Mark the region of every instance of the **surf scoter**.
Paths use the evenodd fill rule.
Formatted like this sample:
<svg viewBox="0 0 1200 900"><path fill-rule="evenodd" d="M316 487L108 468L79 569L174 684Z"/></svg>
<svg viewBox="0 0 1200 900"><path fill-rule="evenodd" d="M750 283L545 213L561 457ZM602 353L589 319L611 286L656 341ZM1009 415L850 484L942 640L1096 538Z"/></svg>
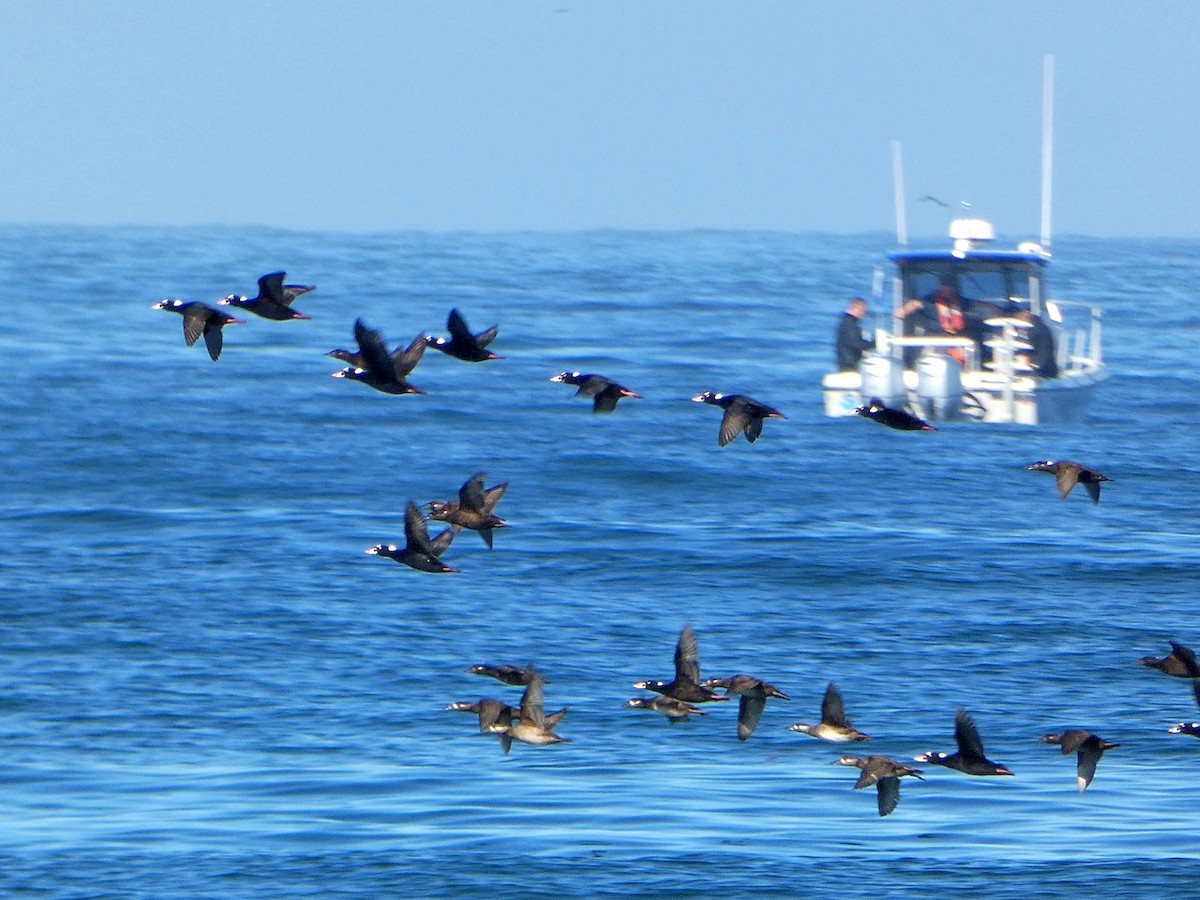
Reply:
<svg viewBox="0 0 1200 900"><path fill-rule="evenodd" d="M1048 734L1038 740L1041 742L1060 745L1063 755L1077 750L1077 781L1078 789L1081 793L1088 787L1094 776L1097 765L1104 751L1120 746L1118 743L1105 740L1084 729L1069 729L1060 733Z"/></svg>
<svg viewBox="0 0 1200 900"><path fill-rule="evenodd" d="M1147 656L1137 660L1138 664L1148 667L1155 668L1170 676L1193 679L1200 678L1200 667L1194 652L1186 646L1174 641L1168 641L1172 649L1170 654L1160 659L1151 656Z"/></svg>
<svg viewBox="0 0 1200 900"><path fill-rule="evenodd" d="M781 412L748 396L738 394L726 395L718 392L706 391L691 398L692 402L701 402L721 407L724 411L719 431L718 440L719 446L724 446L734 439L739 431L744 431L747 441L754 443L761 434L764 419L773 417L786 418Z"/></svg>
<svg viewBox="0 0 1200 900"><path fill-rule="evenodd" d="M461 528L471 529L479 533L484 542L490 549L493 545L493 529L509 527L507 523L492 512L506 490L508 481L484 490L485 472L477 472L460 487L458 501L443 502L434 500L423 505L428 510L430 519L450 523L456 533Z"/></svg>
<svg viewBox="0 0 1200 900"><path fill-rule="evenodd" d="M521 698L518 722L514 724L495 723L490 728L492 732L507 734L516 740L533 745L545 745L571 740L553 733L553 729L566 710L562 710L553 717L548 716L544 713L543 700L543 680L534 671Z"/></svg>
<svg viewBox="0 0 1200 900"><path fill-rule="evenodd" d="M739 740L745 741L752 735L758 724L768 698L772 697L784 700L790 700L789 696L774 686L753 676L739 673L727 678L706 678L700 685L706 689L725 688L726 696L739 695L739 706L737 728Z"/></svg>
<svg viewBox="0 0 1200 900"><path fill-rule="evenodd" d="M450 339L430 336L425 337L427 344L446 354L468 362L479 362L503 357L485 348L494 340L498 333L498 325L477 334L472 334L465 320L457 309L452 309L448 315L447 328L450 334Z"/></svg>
<svg viewBox="0 0 1200 900"><path fill-rule="evenodd" d="M454 702L446 706L446 710L478 713L480 733L495 733L505 753L510 750L512 739L507 733L492 732L491 726L497 723L505 725L510 725L513 719L518 716L519 712L503 702L494 698L483 698L474 702L460 701Z"/></svg>
<svg viewBox="0 0 1200 900"><path fill-rule="evenodd" d="M969 775L988 776L994 775L1009 776L1015 774L1004 766L996 764L985 757L983 745L976 726L964 708L957 709L955 724L955 737L958 749L954 754L930 751L914 757L915 761L928 763L952 768Z"/></svg>
<svg viewBox="0 0 1200 900"><path fill-rule="evenodd" d="M698 642L690 624L684 626L677 642L674 655L675 677L671 682L657 681L641 681L634 683L633 687L644 690L649 690L690 703L697 703L726 700L730 699L701 686L698 656Z"/></svg>
<svg viewBox="0 0 1200 900"><path fill-rule="evenodd" d="M382 556L421 571L441 573L460 571L441 562L439 558L449 546L453 537L452 529L446 529L433 539L429 538L425 521L413 502L409 500L405 512L405 528L406 544L402 549L393 544L380 544L365 550L365 554Z"/></svg>
<svg viewBox="0 0 1200 900"><path fill-rule="evenodd" d="M905 410L888 407L878 398L871 398L869 403L853 410L859 415L897 430L916 431L933 431L938 429L916 416L911 414Z"/></svg>
<svg viewBox="0 0 1200 900"><path fill-rule="evenodd" d="M641 398L641 395L601 375L595 374L583 374L579 372L565 372L552 376L549 380L553 382L560 382L579 387L575 396L593 396L593 413L608 413L614 411L619 400L624 397L631 398Z"/></svg>
<svg viewBox="0 0 1200 900"><path fill-rule="evenodd" d="M1077 483L1082 484L1095 504L1099 504L1102 482L1112 482L1110 478L1080 463L1070 460L1052 461L1046 460L1029 464L1026 469L1051 472L1055 475L1059 497L1065 500Z"/></svg>
<svg viewBox="0 0 1200 900"><path fill-rule="evenodd" d="M890 757L879 755L861 757L846 755L834 761L834 764L857 767L862 771L853 789L861 789L874 784L877 788L877 805L879 814L882 818L892 812L898 806L900 790L900 777L911 776L923 781L921 770L898 761Z"/></svg>
<svg viewBox="0 0 1200 900"><path fill-rule="evenodd" d="M508 664L493 665L487 664L477 664L469 667L465 672L495 679L511 686L524 686L529 684L534 677L541 678L544 684L551 683L531 667L527 668Z"/></svg>
<svg viewBox="0 0 1200 900"><path fill-rule="evenodd" d="M788 730L807 734L828 742L841 743L870 740L870 736L855 729L845 714L842 697L836 683L831 681L828 685L821 704L821 721L815 725L798 723L788 726Z"/></svg>
<svg viewBox="0 0 1200 900"><path fill-rule="evenodd" d="M629 699L624 705L628 708L642 709L653 711L665 716L670 723L686 721L690 715L698 715L705 716L709 714L692 704L667 695L658 695L651 697L637 697Z"/></svg>
<svg viewBox="0 0 1200 900"><path fill-rule="evenodd" d="M416 365L424 351L424 341L417 350L412 345L401 354L389 354L379 331L367 327L360 318L355 320L354 333L359 349L360 367L351 366L334 373L333 377L360 381L381 392L396 395L426 393L407 381L406 377ZM346 351L333 351L328 355L343 354L353 356Z"/></svg>
<svg viewBox="0 0 1200 900"><path fill-rule="evenodd" d="M407 347L398 347L391 352L390 356L396 376L400 378L405 378L413 371L423 355L427 345L423 334L419 334ZM361 350L357 352L339 348L330 351L326 354L345 363L352 368L366 369L366 362Z"/></svg>
<svg viewBox="0 0 1200 900"><path fill-rule="evenodd" d="M229 295L217 302L222 305L227 305L248 311L265 318L278 321L293 319L309 319L310 317L292 309L290 304L300 295L314 289L313 285L283 285L285 273L281 271L265 275L258 279L259 294L252 299L242 295Z"/></svg>
<svg viewBox="0 0 1200 900"><path fill-rule="evenodd" d="M199 337L203 334L207 350L212 360L216 361L220 356L223 344L222 328L227 324L244 324L245 320L239 319L201 302L188 302L178 299L164 299L153 304L151 308L172 311L183 315L183 331L186 343L189 347L195 344Z"/></svg>

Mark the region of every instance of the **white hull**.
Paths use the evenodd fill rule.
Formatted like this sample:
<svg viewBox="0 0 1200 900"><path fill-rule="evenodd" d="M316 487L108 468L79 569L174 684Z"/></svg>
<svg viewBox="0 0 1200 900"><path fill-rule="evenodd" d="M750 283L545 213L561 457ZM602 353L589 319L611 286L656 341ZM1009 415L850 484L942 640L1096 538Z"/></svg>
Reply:
<svg viewBox="0 0 1200 900"><path fill-rule="evenodd" d="M883 398L889 405L906 406L928 421L960 420L1030 425L1078 423L1084 421L1097 385L1108 377L1106 367L1100 366L1073 369L1054 379L1046 380L1024 377L1007 378L988 371L964 372L961 377L963 397L960 408L941 409L935 402L918 396L918 374L914 371L903 372L905 397ZM870 401L862 393L862 376L856 371L829 373L823 380L825 415L832 417L854 415L857 408Z"/></svg>

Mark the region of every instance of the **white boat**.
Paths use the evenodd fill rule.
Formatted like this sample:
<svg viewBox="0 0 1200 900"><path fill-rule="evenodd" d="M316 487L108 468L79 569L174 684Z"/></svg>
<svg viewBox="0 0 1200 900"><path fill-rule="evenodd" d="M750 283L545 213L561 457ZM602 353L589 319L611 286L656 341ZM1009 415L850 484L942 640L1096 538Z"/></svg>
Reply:
<svg viewBox="0 0 1200 900"><path fill-rule="evenodd" d="M846 417L876 397L889 407L906 408L926 420L942 421L959 419L1032 425L1083 422L1096 388L1107 376L1102 354L1101 310L1097 306L1051 297L1045 280L1049 261L1052 140L1053 59L1047 56L1044 69L1041 240L1020 243L1013 249L995 249L993 225L979 218L961 218L950 222L950 248L933 250L908 249L899 143L893 143L898 250L888 255L894 266L891 327L876 327L875 348L865 353L855 370L830 372L823 380L825 414ZM961 304L962 322L951 320L952 328L934 312L933 297L942 284L954 289Z"/></svg>
<svg viewBox="0 0 1200 900"><path fill-rule="evenodd" d="M951 247L940 250L898 250L888 255L895 267L892 283L892 308L898 311L913 299L928 301L940 284L952 284L962 299L965 327L958 337L939 333L936 327L914 334L913 318L891 317L891 327L877 327L875 349L865 354L856 370L828 373L823 380L825 413L829 416L851 415L874 397L893 407L907 408L927 420L943 421L959 419L1026 424L1081 422L1097 387L1108 375L1102 357L1101 308L1049 296L1045 283L1050 253L1036 242L1025 242L1012 249L993 249L994 232L990 223L979 219L956 219L950 226ZM1048 378L1034 367L1033 347L1027 338L1032 327L1023 310L1043 321L1053 336L1056 374Z"/></svg>

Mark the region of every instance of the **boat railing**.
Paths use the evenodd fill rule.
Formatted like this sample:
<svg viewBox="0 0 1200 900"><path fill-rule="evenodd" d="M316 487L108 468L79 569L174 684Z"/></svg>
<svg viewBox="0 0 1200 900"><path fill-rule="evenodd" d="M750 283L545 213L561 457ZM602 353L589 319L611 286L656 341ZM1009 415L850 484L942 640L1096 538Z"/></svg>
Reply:
<svg viewBox="0 0 1200 900"><path fill-rule="evenodd" d="M1061 370L1098 368L1102 363L1102 311L1100 307L1081 301L1052 299L1045 301L1050 326L1056 340L1057 358Z"/></svg>
<svg viewBox="0 0 1200 900"><path fill-rule="evenodd" d="M962 350L966 355L965 370L972 371L978 368L978 350L976 342L972 338L943 335L927 335L895 336L881 329L876 332L876 346L880 353L900 356L904 348L930 349L944 351L952 349Z"/></svg>

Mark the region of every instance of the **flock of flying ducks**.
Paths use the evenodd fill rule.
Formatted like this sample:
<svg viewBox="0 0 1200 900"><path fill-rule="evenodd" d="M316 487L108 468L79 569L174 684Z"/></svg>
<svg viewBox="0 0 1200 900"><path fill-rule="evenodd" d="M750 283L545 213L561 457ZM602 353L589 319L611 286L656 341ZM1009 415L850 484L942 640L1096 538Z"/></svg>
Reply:
<svg viewBox="0 0 1200 900"><path fill-rule="evenodd" d="M494 530L508 526L494 511L507 487L507 481L486 489L484 472L477 472L460 487L457 500L405 504L405 545L379 544L364 551L425 572L459 572L439 559L462 528L474 530L491 549ZM429 346L462 361L479 362L503 358L488 348L498 334L498 325L474 334L457 309L451 309L447 322L448 339L420 333L406 346L389 351L381 334L357 318L353 331L358 350L335 349L326 354L347 364L332 377L359 381L380 392L397 395L426 393L407 380ZM755 732L768 698L791 699L773 685L747 674L701 680L696 637L690 625L684 627L675 648L673 681L637 681L633 687L654 693L628 700L626 707L657 712L673 723L709 714L695 704L739 698L737 735L744 742ZM480 732L496 734L506 754L514 741L540 746L569 741L553 731L568 710L544 713L544 678L532 667L476 665L466 671L525 688L517 709L495 698L454 702L445 708L477 714ZM690 399L723 409L717 442L722 448L742 433L751 444L760 437L765 419L786 417L778 410L749 396L706 391ZM314 289L312 285L289 285L282 270L260 277L257 296L228 295L216 303L275 321L310 318L291 307L296 298ZM877 787L879 816L890 814L898 805L900 777L922 778L923 770L883 755L843 755L834 763L861 769L854 788ZM1013 775L1010 770L987 759L977 728L965 709L958 709L955 721L956 753L926 752L913 761L955 769L970 775ZM201 302L165 298L151 307L181 314L186 345L193 346L203 335L210 358L216 362L222 351L224 325L246 323L221 309ZM823 698L819 723L794 723L787 729L837 744L870 740L849 722L837 684L830 682ZM1039 739L1077 754L1077 789L1087 789L1103 751L1120 746L1082 729L1071 729ZM576 395L593 398L593 413L612 413L622 398L641 398L640 394L597 373L562 372L549 380L577 387ZM1101 483L1112 479L1076 461L1035 461L1026 468L1054 473L1060 498L1065 499L1079 483L1098 504ZM1149 656L1139 661L1174 676L1192 679L1196 700L1200 706L1200 669L1191 650L1172 641L1172 653L1160 660ZM888 427L908 431L932 431L936 428L905 410L890 408L874 397L854 412ZM1173 726L1169 731L1200 736L1200 722ZM433 539L429 537L427 519L450 525Z"/></svg>
<svg viewBox="0 0 1200 900"><path fill-rule="evenodd" d="M759 678L741 673L728 677L701 678L696 634L690 625L684 625L674 652L674 676L671 681L644 680L633 683L633 687L655 693L627 700L625 707L655 711L673 723L708 714L696 704L738 698L737 739L747 741L758 725L768 698L791 699L787 694ZM504 684L525 687L518 708L492 697L450 703L445 709L477 714L480 732L495 734L507 754L514 740L539 747L572 740L554 733L568 709L544 712L544 677L533 667L481 664L469 667L467 673L494 678ZM987 758L977 726L963 707L956 711L954 732L956 752L927 751L914 757L915 762L953 769L971 776L1013 776L1014 771ZM876 786L878 815L886 816L898 806L901 777L910 776L922 781L924 770L885 755L844 755L833 763L860 769L854 789ZM1074 728L1044 735L1037 741L1059 746L1063 754L1076 753L1076 783L1080 793L1090 786L1103 753L1120 745L1084 729ZM871 740L870 736L854 727L846 715L843 700L836 683L830 682L822 699L820 722L813 724L798 722L786 728L836 745ZM1182 644L1171 642L1172 652L1163 658L1145 657L1136 662L1173 676L1191 679L1196 702L1200 706L1200 667L1193 652ZM1200 722L1175 725L1167 731L1200 737Z"/></svg>

